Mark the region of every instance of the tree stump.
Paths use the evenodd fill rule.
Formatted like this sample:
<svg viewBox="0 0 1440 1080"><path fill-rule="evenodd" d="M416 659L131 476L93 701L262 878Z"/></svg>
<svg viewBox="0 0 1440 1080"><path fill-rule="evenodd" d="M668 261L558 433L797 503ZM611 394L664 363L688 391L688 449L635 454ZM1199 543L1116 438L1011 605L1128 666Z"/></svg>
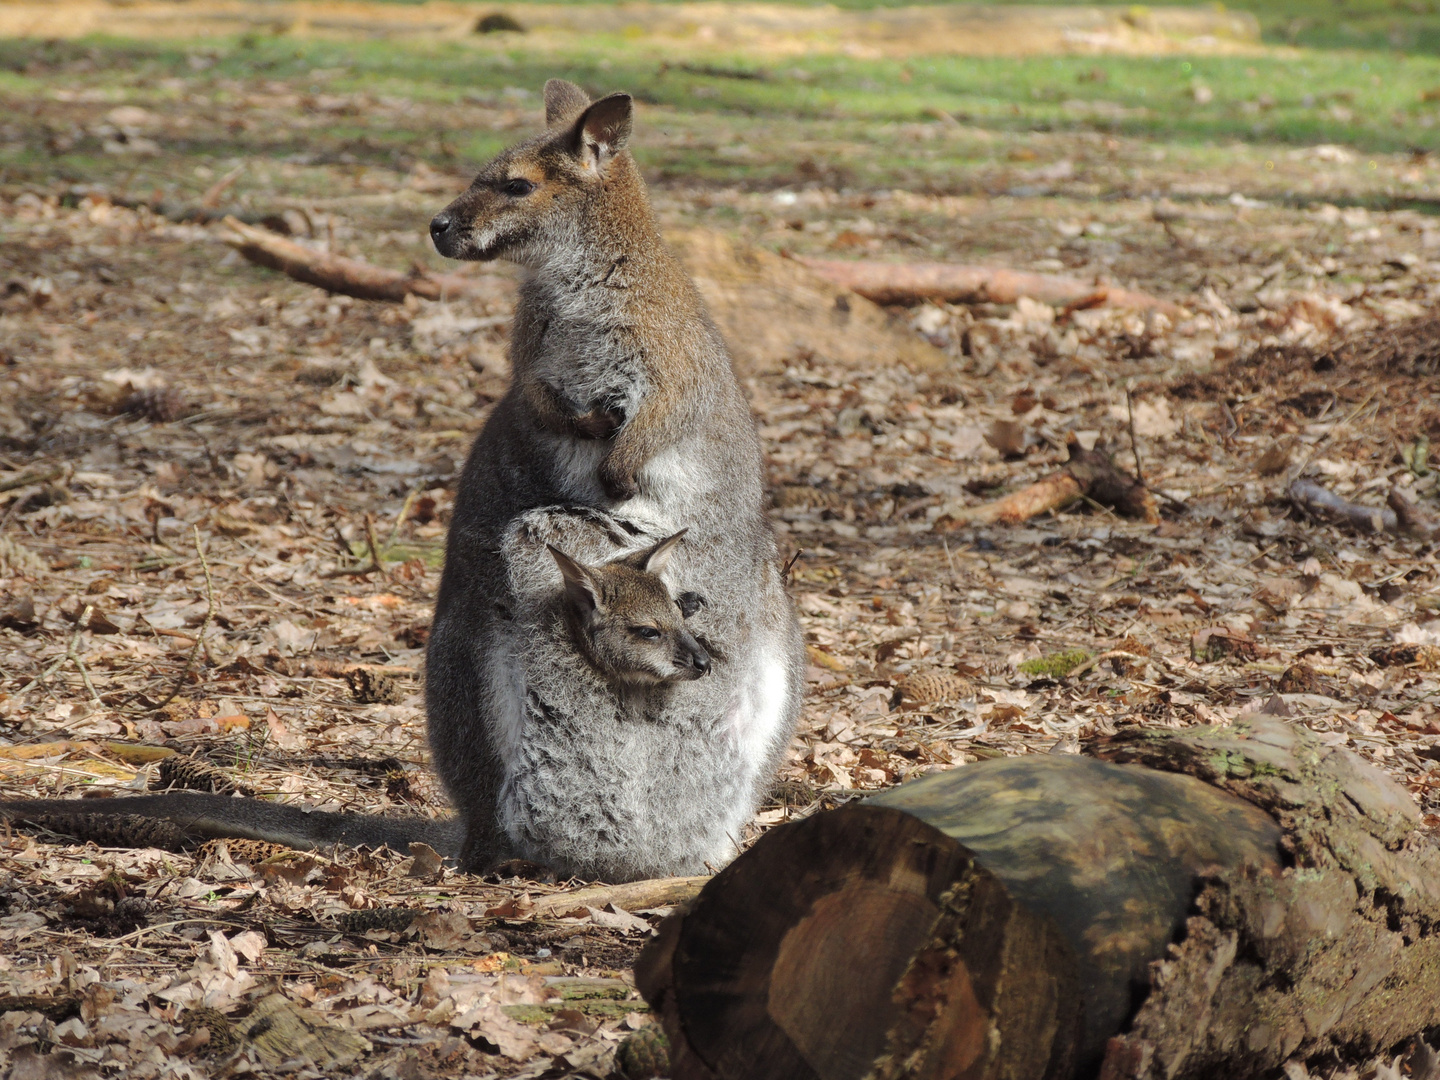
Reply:
<svg viewBox="0 0 1440 1080"><path fill-rule="evenodd" d="M1092 744L1089 757L1039 756L985 762L902 786L849 807L775 829L708 884L687 911L671 916L636 965L639 988L660 1014L671 1044L673 1080L978 1080L1159 1079L1262 1076L1294 1058L1374 1054L1440 1022L1440 863L1433 845L1413 833L1418 816L1406 793L1350 753L1323 747L1307 730L1264 719L1228 728L1137 732Z"/></svg>

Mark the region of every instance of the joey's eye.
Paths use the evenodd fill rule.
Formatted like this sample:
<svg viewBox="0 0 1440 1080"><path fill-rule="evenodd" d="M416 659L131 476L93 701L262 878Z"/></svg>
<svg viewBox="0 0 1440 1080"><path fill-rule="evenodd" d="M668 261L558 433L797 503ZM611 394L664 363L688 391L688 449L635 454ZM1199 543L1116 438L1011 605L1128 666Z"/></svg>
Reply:
<svg viewBox="0 0 1440 1080"><path fill-rule="evenodd" d="M516 178L508 181L503 185L502 189L505 194L512 197L522 197L528 195L535 189L536 185L529 180L522 178Z"/></svg>
<svg viewBox="0 0 1440 1080"><path fill-rule="evenodd" d="M641 638L647 640L652 641L660 639L661 635L660 631L652 627L646 626L636 626L630 628L632 633Z"/></svg>

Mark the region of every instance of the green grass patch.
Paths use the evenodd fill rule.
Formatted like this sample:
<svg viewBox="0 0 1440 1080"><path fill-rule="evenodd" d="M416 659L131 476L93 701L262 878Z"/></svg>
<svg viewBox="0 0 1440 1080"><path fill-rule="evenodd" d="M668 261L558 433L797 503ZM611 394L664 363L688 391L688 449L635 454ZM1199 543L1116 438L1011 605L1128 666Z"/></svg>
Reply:
<svg viewBox="0 0 1440 1080"><path fill-rule="evenodd" d="M252 35L197 43L87 40L47 43L0 41L0 94L23 131L0 141L0 169L13 179L45 174L75 181L131 174L136 184L206 186L172 167L176 154L203 163L242 159L406 168L417 159L463 171L487 159L520 132L487 130L468 122L474 108L535 110L544 79L563 74L595 93L626 88L644 104L635 153L653 175L727 184L770 186L808 180L839 187L899 187L966 192L974 168L1002 161L1009 147L989 142L989 136L1037 132L1095 132L1165 142L1204 157L1208 147L1344 144L1370 155L1433 146L1440 126L1440 57L1312 52L1282 57L1058 57L1012 58L919 57L904 61L821 56L758 64L742 56L715 55L702 64L670 65L641 42L598 36L572 51L531 49L521 35L443 43L339 42ZM19 104L39 97L136 104L162 112L207 97L216 109L244 113L247 93L276 86L304 96L350 94L407 100L425 108L425 123L403 123L365 110L331 116L301 104L302 124L236 124L233 118L157 134L167 164L107 157L95 131L25 122Z"/></svg>
<svg viewBox="0 0 1440 1080"><path fill-rule="evenodd" d="M1061 679L1091 658L1091 654L1081 649L1074 649L1025 661L1018 665L1018 670L1024 674L1053 679Z"/></svg>

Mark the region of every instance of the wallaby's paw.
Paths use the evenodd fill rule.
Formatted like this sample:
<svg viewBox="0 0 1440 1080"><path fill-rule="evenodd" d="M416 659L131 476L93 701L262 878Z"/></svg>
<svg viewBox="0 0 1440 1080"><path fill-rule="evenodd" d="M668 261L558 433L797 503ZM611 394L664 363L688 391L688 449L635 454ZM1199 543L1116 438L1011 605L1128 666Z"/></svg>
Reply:
<svg viewBox="0 0 1440 1080"><path fill-rule="evenodd" d="M639 485L633 472L625 468L613 466L611 459L607 458L601 465L599 471L599 480L607 496L616 500L628 500L639 494Z"/></svg>

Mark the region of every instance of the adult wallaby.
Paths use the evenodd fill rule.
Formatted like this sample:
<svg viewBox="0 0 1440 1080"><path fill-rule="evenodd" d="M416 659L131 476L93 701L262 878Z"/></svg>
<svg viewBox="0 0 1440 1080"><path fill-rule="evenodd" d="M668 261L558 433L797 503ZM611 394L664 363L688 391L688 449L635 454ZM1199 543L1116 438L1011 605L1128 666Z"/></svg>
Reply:
<svg viewBox="0 0 1440 1080"><path fill-rule="evenodd" d="M508 796L515 777L514 734L544 714L530 703L566 688L534 685L516 677L534 602L507 536L514 521L526 515L536 543L566 518L562 511L526 512L563 506L607 511L638 544L689 530L663 573L698 604L689 628L713 660L710 677L670 687L665 705L646 721L676 749L671 768L709 777L734 829L748 819L790 740L800 708L804 645L783 585L765 504L760 442L725 346L693 284L664 242L627 144L632 122L632 99L617 93L593 102L575 85L554 79L545 86L547 131L500 154L430 225L441 254L474 261L506 257L530 271L519 292L510 349L514 380L475 442L460 481L428 652L427 707L433 761L468 828L463 865L477 869L520 852L543 863L544 851L526 839ZM679 872L734 855L710 850L651 859L638 835L616 877ZM657 786L652 812L678 811ZM549 779L558 792L582 779L556 773Z"/></svg>

